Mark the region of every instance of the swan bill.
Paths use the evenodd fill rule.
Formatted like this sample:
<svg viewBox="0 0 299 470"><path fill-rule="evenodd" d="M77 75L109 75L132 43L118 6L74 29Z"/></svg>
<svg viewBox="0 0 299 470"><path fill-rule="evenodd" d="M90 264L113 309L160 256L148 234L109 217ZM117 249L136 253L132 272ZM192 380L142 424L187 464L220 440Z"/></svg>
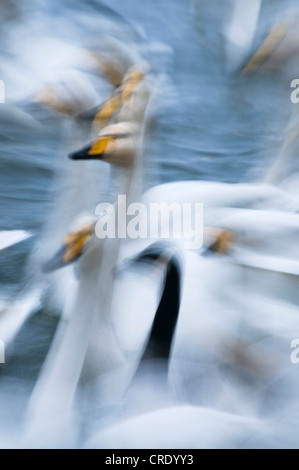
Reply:
<svg viewBox="0 0 299 470"><path fill-rule="evenodd" d="M90 241L94 233L94 224L86 224L75 232L69 234L65 237L63 241L63 245L50 261L47 262L44 266L44 272L50 272L62 268L74 262L80 258L87 249Z"/></svg>
<svg viewBox="0 0 299 470"><path fill-rule="evenodd" d="M80 114L75 118L80 121L84 120L91 121L94 131L99 131L109 124L116 113L126 104L130 101L139 83L145 79L145 74L139 68L134 68L125 75L121 84L116 89L101 105L97 106L89 111Z"/></svg>
<svg viewBox="0 0 299 470"><path fill-rule="evenodd" d="M202 254L206 256L212 254L224 255L228 253L232 250L235 243L237 239L236 234L229 230L221 229L210 228L206 228L206 234L207 240L205 243L205 248Z"/></svg>
<svg viewBox="0 0 299 470"><path fill-rule="evenodd" d="M108 126L103 129L102 133L92 141L90 145L80 150L70 154L69 158L73 160L101 160L116 166L125 167L131 166L134 161L135 151L138 133L138 127L132 124L118 123L119 124Z"/></svg>
<svg viewBox="0 0 299 470"><path fill-rule="evenodd" d="M115 143L117 139L116 135L105 135L96 138L90 145L80 150L70 154L69 157L73 160L91 160L96 159L103 160L111 154L115 149Z"/></svg>
<svg viewBox="0 0 299 470"><path fill-rule="evenodd" d="M89 152L91 148L91 146L87 146L80 150L72 153L68 155L70 159L75 160L94 160L95 158L94 156L89 154Z"/></svg>

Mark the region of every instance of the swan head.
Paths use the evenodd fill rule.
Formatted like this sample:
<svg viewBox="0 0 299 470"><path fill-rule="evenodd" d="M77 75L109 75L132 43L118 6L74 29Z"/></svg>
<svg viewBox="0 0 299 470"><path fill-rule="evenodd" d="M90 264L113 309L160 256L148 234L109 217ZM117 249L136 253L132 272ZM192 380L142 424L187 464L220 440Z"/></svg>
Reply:
<svg viewBox="0 0 299 470"><path fill-rule="evenodd" d="M123 167L129 167L133 164L135 157L138 144L139 126L136 124L128 122L124 122L105 127L95 139L86 147L69 155L72 160L99 160L104 161L116 166Z"/></svg>
<svg viewBox="0 0 299 470"><path fill-rule="evenodd" d="M44 265L44 272L50 272L55 270L66 266L76 261L85 253L89 246L89 242L90 242L94 235L95 225L95 221L89 221L84 223L79 227L75 229L66 235L63 241L63 245L50 261Z"/></svg>
<svg viewBox="0 0 299 470"><path fill-rule="evenodd" d="M116 116L118 122L123 121L134 120L137 115L138 119L142 114L139 109L142 105L144 101L146 102L148 98L146 95L144 98L144 92L140 93L140 85L143 81L145 84L145 67L138 67L136 66L129 71L124 77L122 83L116 89L101 105L94 108L77 116L78 121L83 120L92 121L93 131L98 132L110 123L109 122ZM119 119L119 113L122 117Z"/></svg>

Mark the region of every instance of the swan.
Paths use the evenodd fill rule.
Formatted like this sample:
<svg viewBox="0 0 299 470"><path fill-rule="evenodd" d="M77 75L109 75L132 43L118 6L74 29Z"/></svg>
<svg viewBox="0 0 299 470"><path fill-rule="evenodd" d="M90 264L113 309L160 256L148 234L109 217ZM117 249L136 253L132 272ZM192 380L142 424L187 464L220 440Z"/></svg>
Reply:
<svg viewBox="0 0 299 470"><path fill-rule="evenodd" d="M298 444L298 414L296 410L290 410L275 419L260 418L220 411L209 407L189 406L184 404L179 406L169 406L160 410L150 411L144 413L119 422L118 424L102 428L83 445L83 449L189 449L192 456L192 449L281 449L297 448ZM186 460L192 463L192 458L187 456ZM153 457L152 464L157 461Z"/></svg>
<svg viewBox="0 0 299 470"><path fill-rule="evenodd" d="M26 435L29 440L35 436L37 431L44 428L45 423L55 429L47 429L46 434L53 437L58 429L70 421L65 417L70 411L82 368L85 375L93 377L113 368L117 370L124 365L124 358L116 342L111 322L110 313L115 277L114 267L117 263L118 255L118 240L105 240L105 244L96 239L89 250L82 257L79 264L79 280L77 284L77 291L72 302L68 307L71 313L69 322L65 329L63 324L55 339L44 369L32 396L28 410L28 423ZM69 248L63 259L65 265L83 253L86 242L90 242L94 228L94 223L84 223L77 233L70 234L65 241ZM125 124L121 123L117 124L111 129L104 129L109 141L113 141L116 131L124 136L123 143L128 139L128 129L131 130L130 143L137 151L139 144L140 125L131 122ZM53 397L51 390L59 385L60 392ZM78 357L74 357L73 353L76 342L80 343L77 348ZM68 383L63 379L67 370ZM129 193L130 189L126 184L125 192ZM48 264L47 268L52 270L53 266ZM83 364L87 354L87 365ZM123 153L126 148L126 144L122 148ZM88 348L92 351L88 357ZM99 342L99 334L103 341ZM120 142L122 135L118 135ZM49 417L47 411L51 409ZM99 304L101 308L99 317ZM113 152L116 157L118 152ZM82 312L87 312L83 317ZM109 386L108 392L112 390Z"/></svg>
<svg viewBox="0 0 299 470"><path fill-rule="evenodd" d="M109 97L100 105L84 113L80 113L76 118L80 121L92 121L95 134L111 122L134 121L143 122L145 107L149 100L150 92L150 88L147 82L146 77L148 66L145 62L132 67L125 75L121 83Z"/></svg>
<svg viewBox="0 0 299 470"><path fill-rule="evenodd" d="M99 96L88 78L84 73L71 69L57 75L56 81L46 85L34 96L33 101L37 104L51 111L55 111L55 119L59 118L59 122L64 129L65 139L64 151L68 153L82 145L89 139L91 130L87 110L95 109L94 125L99 131L104 124L116 119L115 114L125 113L132 120L138 118L142 122L142 109L140 98L136 101L136 94L140 95L142 90L148 89L145 84L145 65L135 66L124 73L124 63L128 65L128 57L119 66L123 79L115 92L100 106L94 106L100 101ZM42 264L47 260L49 250L54 253L68 230L71 224L81 213L90 212L108 191L108 168L100 168L95 164L90 164L88 168L83 164L71 165L64 161L65 168L61 168L60 175L60 183L61 188L56 197L55 210L49 217L44 229L40 243L37 244L33 254L31 265ZM67 283L62 281L58 273L52 279L48 278L50 285L46 303L55 310L61 310L66 292L62 288L63 284L68 289ZM110 62L106 59L101 62L101 55L97 52L96 59L103 65L105 77L110 75L109 69ZM145 107L148 98L148 94L142 99ZM121 99L115 108L114 102L116 97ZM89 51L85 51L85 55L95 56ZM43 249L46 244L47 252ZM118 55L122 56L120 50Z"/></svg>
<svg viewBox="0 0 299 470"><path fill-rule="evenodd" d="M221 412L210 408L181 405L176 407L170 406L161 410L157 410L138 415L100 431L83 445L85 449L206 449L229 448L246 448L246 443L262 429L263 425L258 419Z"/></svg>
<svg viewBox="0 0 299 470"><path fill-rule="evenodd" d="M35 246L28 263L29 272L36 278L36 284L41 286L43 300L48 311L60 314L63 309L66 293L72 284L73 278L71 271L63 276L58 272L46 278L41 273L41 267L48 257L49 251L54 253L70 227L71 223L82 213L91 211L97 202L97 198L101 187L104 195L106 188L105 183L107 176L96 167L92 165L88 168L82 165L76 167L69 165L67 160L59 161L58 181L55 181L52 191L54 200L46 220L40 237ZM75 70L62 71L56 75L56 80L45 85L33 98L35 105L43 108L47 114L47 126L59 124L60 129L63 133L63 141L62 152L69 152L78 145L83 145L90 136L90 128L82 122L78 123L75 119L76 115L95 105L100 100L100 96L85 74Z"/></svg>
<svg viewBox="0 0 299 470"><path fill-rule="evenodd" d="M94 377L98 375L102 375L105 371L122 366L125 360L116 342L110 317L111 304L113 299L115 276L115 268L118 262L119 240L97 240L80 261L78 280L75 285L76 293L69 303L65 304L66 315L70 318L66 326L62 323L52 345L46 365L34 391L28 413L29 418L28 435L36 434L36 430L49 420L44 421L45 403L60 423L69 422L62 419L72 408L73 397L80 377L82 368L85 376ZM74 253L76 258L80 255L86 243L90 241L94 228L94 223L89 220L82 227L65 238L65 243L69 246L69 250L63 258L66 266L73 257ZM131 145L137 150L141 144L143 127L142 122L138 124L132 121L127 123L120 123L105 129L105 139L112 143L116 131L126 137L130 128ZM130 85L130 90L124 87L123 92L126 96L125 102L126 106L134 93L135 81L132 86L131 79L126 78L126 83ZM60 385L61 399L56 396L51 399L49 393L58 382ZM77 351L79 358L71 356L77 341L81 341ZM69 384L65 384L63 377L67 368ZM53 417L50 421L54 427L58 427ZM87 315L82 318L82 312L87 310ZM126 185L125 191L129 194L130 188ZM51 266L47 265L47 271L51 270ZM99 334L103 340L99 343ZM122 146L122 152L127 151ZM51 436L55 435L48 430ZM99 304L101 308L99 313Z"/></svg>
<svg viewBox="0 0 299 470"><path fill-rule="evenodd" d="M27 263L27 271L30 277L30 284L26 286L12 305L5 306L1 314L1 326L2 336L8 345L20 330L22 326L28 318L39 310L42 305L52 314L59 314L70 311L63 306L68 300L68 292L74 288L75 280L71 269L63 273L57 272L44 276L40 268L47 258L49 251L55 252L74 219L83 212L92 210L98 201L99 187L105 194L108 179L104 169L100 170L96 164L88 168L84 165L79 166L68 165L68 160L64 160L64 165L60 165L59 180L53 190L55 202L53 209L48 216L42 232L34 247ZM47 119L46 124L54 126L58 123L64 134L64 141L63 150L67 152L86 142L90 134L90 127L85 123L76 121L75 117L99 102L100 96L84 73L71 69L55 73L55 80L45 85L32 98L36 107L31 109L34 116L38 107L42 108ZM3 234L3 241L8 238L8 234Z"/></svg>

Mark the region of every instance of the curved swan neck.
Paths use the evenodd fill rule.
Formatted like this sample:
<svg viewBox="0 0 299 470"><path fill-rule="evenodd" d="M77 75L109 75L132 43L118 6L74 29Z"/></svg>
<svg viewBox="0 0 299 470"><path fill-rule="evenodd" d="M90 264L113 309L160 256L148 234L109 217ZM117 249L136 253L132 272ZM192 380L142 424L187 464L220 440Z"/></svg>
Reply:
<svg viewBox="0 0 299 470"><path fill-rule="evenodd" d="M181 274L179 264L174 256L168 263L163 293L157 309L147 345L142 359L153 358L160 358L169 359L175 333L179 312L181 296Z"/></svg>
<svg viewBox="0 0 299 470"><path fill-rule="evenodd" d="M174 337L179 314L181 298L182 265L178 252L173 252L169 255L166 250L167 261L166 264L166 270L164 284L161 297L155 315L141 362L146 359L151 358L169 359ZM165 244L158 244L148 249L137 258L137 261L159 261L165 254Z"/></svg>

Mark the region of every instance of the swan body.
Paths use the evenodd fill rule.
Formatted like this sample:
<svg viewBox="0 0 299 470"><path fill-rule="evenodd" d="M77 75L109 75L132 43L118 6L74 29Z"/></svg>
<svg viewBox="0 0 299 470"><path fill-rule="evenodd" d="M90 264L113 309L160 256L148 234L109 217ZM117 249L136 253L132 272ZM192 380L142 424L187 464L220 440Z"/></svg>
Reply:
<svg viewBox="0 0 299 470"><path fill-rule="evenodd" d="M208 210L213 207L223 207L242 208L284 210L293 211L297 211L297 199L291 196L281 189L265 184L232 184L215 182L197 181L188 181L184 182L176 182L163 184L150 189L144 194L143 198L145 202L165 202L170 204L177 202L183 203L188 202L198 202L203 203Z"/></svg>
<svg viewBox="0 0 299 470"><path fill-rule="evenodd" d="M102 431L85 443L84 448L89 449L133 449L189 449L246 448L246 443L262 428L262 423L255 419L221 412L212 409L188 406L181 406L171 407L146 413L140 416L133 417Z"/></svg>
<svg viewBox="0 0 299 470"><path fill-rule="evenodd" d="M73 402L80 377L85 381L90 381L99 375L103 376L107 370L117 370L122 367L125 361L122 353L116 341L110 316L114 290L115 278L115 270L118 262L119 250L119 239L113 239L100 240L95 237L93 223L87 223L87 228L69 235L64 240L66 253L62 254L65 265L82 255L87 241L90 246L79 261L77 272L78 276L75 287L76 291L73 301L65 306L65 310L70 312L70 318L66 325L62 323L56 336L43 372L34 391L28 411L28 419L26 436L29 440L34 438L37 430L43 427L43 423L49 422L53 423L44 431L50 438L56 435L57 426L63 428L71 422L72 408ZM113 146L115 127L111 133L107 127L105 135L101 134L95 143L96 148L104 143L98 140L104 139L106 145ZM143 123L137 124L132 122L128 124L131 130L132 140L139 142L140 129ZM52 391L56 383L60 384L60 396L52 396ZM79 358L73 356L72 352L77 342L81 342L77 351ZM116 125L118 133L127 132L122 123ZM122 91L130 95L125 101L129 100L134 91L134 87L129 92L126 88ZM112 153L116 157L118 153L113 147ZM66 383L63 378L66 374L68 378ZM126 185L125 191L130 191ZM123 153L126 147L122 146ZM49 410L51 417L47 415Z"/></svg>

